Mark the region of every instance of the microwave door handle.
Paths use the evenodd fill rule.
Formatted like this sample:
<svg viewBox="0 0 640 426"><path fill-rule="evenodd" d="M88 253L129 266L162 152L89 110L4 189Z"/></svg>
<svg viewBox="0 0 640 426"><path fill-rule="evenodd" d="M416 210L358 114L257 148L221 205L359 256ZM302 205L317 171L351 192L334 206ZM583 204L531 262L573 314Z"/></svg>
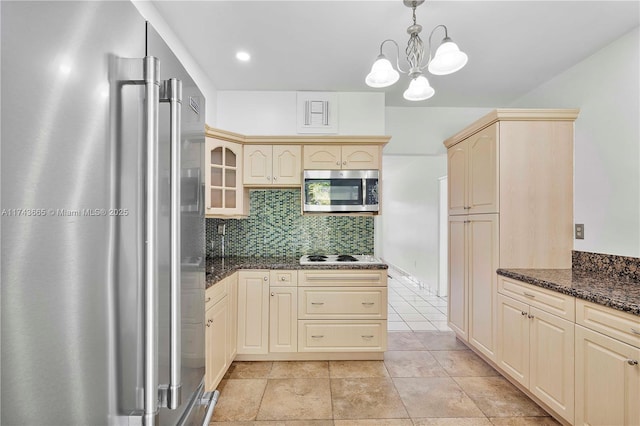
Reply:
<svg viewBox="0 0 640 426"><path fill-rule="evenodd" d="M367 204L366 199L366 194L367 190L366 183L367 182L366 178L363 178L362 181L362 206L365 207L366 207Z"/></svg>

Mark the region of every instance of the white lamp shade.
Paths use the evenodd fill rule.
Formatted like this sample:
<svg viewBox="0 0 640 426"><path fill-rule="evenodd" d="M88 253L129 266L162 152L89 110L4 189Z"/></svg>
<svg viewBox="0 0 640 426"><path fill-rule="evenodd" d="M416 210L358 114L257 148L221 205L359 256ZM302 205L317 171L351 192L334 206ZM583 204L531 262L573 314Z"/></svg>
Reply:
<svg viewBox="0 0 640 426"><path fill-rule="evenodd" d="M397 82L399 78L399 74L392 66L389 60L381 54L373 65L370 72L365 79L366 84L371 87L378 88L387 87Z"/></svg>
<svg viewBox="0 0 640 426"><path fill-rule="evenodd" d="M464 52L460 51L456 43L447 38L446 38L438 48L433 58L429 64L428 69L431 74L438 75L445 75L453 73L459 70L465 66L468 60L467 56Z"/></svg>
<svg viewBox="0 0 640 426"><path fill-rule="evenodd" d="M411 101L420 101L428 99L434 95L435 91L430 85L427 79L424 75L420 75L412 80L411 81L408 88L404 93L404 99Z"/></svg>

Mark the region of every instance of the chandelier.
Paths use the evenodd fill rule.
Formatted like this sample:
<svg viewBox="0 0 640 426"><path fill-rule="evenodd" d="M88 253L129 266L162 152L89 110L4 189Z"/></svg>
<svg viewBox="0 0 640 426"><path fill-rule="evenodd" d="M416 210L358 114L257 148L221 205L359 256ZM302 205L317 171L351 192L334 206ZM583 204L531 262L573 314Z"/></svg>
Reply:
<svg viewBox="0 0 640 426"><path fill-rule="evenodd" d="M416 8L426 0L402 0L405 6L412 8L413 14L413 24L407 28L407 32L410 36L405 52L409 67L407 71L401 69L399 62L400 53L398 44L392 39L384 40L380 46L380 53L365 80L368 86L376 88L389 87L399 80L399 71L408 75L411 80L407 89L404 93L404 98L410 101L419 101L428 99L433 96L435 92L422 72L426 67L430 73L436 75L445 75L453 73L464 67L469 59L448 36L447 26L443 25L436 26L431 32L429 38L428 52L429 56L425 65L422 64L425 57L424 45L419 35L422 30L422 26L416 23ZM396 45L396 70L382 52L383 47L388 41ZM445 36L432 58L431 54L431 40L434 33L439 28L444 28Z"/></svg>

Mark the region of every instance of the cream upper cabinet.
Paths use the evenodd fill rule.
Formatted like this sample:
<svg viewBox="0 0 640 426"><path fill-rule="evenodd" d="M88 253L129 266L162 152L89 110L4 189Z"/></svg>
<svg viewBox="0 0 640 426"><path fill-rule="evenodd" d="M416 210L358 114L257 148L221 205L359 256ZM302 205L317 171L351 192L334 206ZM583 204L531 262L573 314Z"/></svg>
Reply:
<svg viewBox="0 0 640 426"><path fill-rule="evenodd" d="M238 276L238 321L237 354L267 354L269 350L269 344L268 340L269 332L269 276L270 274L268 270L257 270L253 271L239 271Z"/></svg>
<svg viewBox="0 0 640 426"><path fill-rule="evenodd" d="M243 171L242 156L242 144L207 137L205 144L205 215L211 217L238 216L248 216L248 198L242 182Z"/></svg>
<svg viewBox="0 0 640 426"><path fill-rule="evenodd" d="M244 145L244 184L251 186L298 186L301 182L301 145Z"/></svg>
<svg viewBox="0 0 640 426"><path fill-rule="evenodd" d="M497 213L499 208L498 195L498 167L497 163L498 149L498 123L494 124L480 131L454 146L448 152L448 158L449 176L448 180L449 190L449 214L453 215L462 214Z"/></svg>
<svg viewBox="0 0 640 426"><path fill-rule="evenodd" d="M306 145L304 148L304 158L303 165L305 170L376 170L380 169L380 147L376 145L355 145Z"/></svg>

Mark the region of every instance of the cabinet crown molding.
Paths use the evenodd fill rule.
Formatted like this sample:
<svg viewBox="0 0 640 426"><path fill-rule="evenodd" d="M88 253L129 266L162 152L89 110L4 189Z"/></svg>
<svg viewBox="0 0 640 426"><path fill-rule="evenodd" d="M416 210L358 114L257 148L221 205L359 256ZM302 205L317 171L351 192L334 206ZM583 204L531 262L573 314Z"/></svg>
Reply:
<svg viewBox="0 0 640 426"><path fill-rule="evenodd" d="M310 145L314 144L323 145L336 144L345 145L343 144L383 145L387 144L392 136L368 135L332 135L328 136L316 135L279 135L267 136L245 135L211 127L205 124L205 134L210 137L248 145L254 144L263 145L273 144L284 145L288 144L297 145Z"/></svg>
<svg viewBox="0 0 640 426"><path fill-rule="evenodd" d="M496 122L501 121L575 121L579 114L580 109L516 109L500 108L492 111L474 122L459 132L450 137L443 142L446 148L453 146L480 130L487 127Z"/></svg>

